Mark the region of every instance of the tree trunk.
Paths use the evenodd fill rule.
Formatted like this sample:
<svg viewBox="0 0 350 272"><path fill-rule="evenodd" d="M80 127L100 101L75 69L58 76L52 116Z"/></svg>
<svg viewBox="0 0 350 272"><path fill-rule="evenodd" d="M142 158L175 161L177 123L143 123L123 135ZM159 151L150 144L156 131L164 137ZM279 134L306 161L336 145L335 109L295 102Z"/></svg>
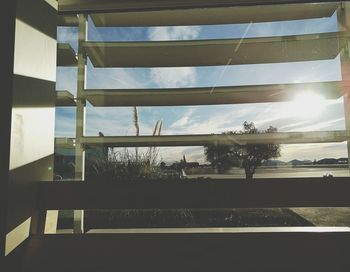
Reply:
<svg viewBox="0 0 350 272"><path fill-rule="evenodd" d="M223 174L224 173L224 169L220 166L218 166L217 169L218 170L218 174Z"/></svg>
<svg viewBox="0 0 350 272"><path fill-rule="evenodd" d="M246 180L251 181L253 180L254 170L250 169L251 168L246 168L245 171L246 176Z"/></svg>

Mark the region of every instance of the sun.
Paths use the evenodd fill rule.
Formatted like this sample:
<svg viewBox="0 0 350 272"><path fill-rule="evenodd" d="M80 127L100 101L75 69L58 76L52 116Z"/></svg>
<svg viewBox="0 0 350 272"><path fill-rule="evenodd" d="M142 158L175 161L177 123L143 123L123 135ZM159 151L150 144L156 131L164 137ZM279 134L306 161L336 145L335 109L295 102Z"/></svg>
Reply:
<svg viewBox="0 0 350 272"><path fill-rule="evenodd" d="M310 92L305 92L296 96L294 100L290 102L287 102L287 104L283 111L285 116L288 117L292 117L305 118L314 117L320 115L324 109L324 107L326 103L326 99L322 96L309 91Z"/></svg>

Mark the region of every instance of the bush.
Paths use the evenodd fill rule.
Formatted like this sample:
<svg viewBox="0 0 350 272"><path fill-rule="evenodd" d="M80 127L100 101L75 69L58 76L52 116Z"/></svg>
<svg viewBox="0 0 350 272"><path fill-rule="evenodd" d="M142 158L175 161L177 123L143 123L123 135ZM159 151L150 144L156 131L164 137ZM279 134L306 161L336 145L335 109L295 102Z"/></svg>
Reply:
<svg viewBox="0 0 350 272"><path fill-rule="evenodd" d="M167 181L177 179L176 176L170 176L162 169L161 164L158 158L159 154L156 148L152 147L142 154L136 150L133 154L127 147L121 151L116 151L105 149L100 149L90 150L87 156L86 177L86 181L113 182L141 182L161 180ZM187 209L175 210L162 210L158 209L150 210L132 209L134 210L97 211L86 211L87 223L87 228L103 228L124 227L152 227L157 226L170 227L168 226L179 227L184 226L189 227L193 226L194 222L191 211Z"/></svg>
<svg viewBox="0 0 350 272"><path fill-rule="evenodd" d="M86 173L86 180L96 180L105 181L124 182L136 181L157 180L162 177L162 171L158 159L158 150L154 148L149 148L147 152L136 155L139 152L131 153L129 149L126 148L121 151L113 151L108 150L108 152L95 150L95 152L91 152L89 158L87 158Z"/></svg>

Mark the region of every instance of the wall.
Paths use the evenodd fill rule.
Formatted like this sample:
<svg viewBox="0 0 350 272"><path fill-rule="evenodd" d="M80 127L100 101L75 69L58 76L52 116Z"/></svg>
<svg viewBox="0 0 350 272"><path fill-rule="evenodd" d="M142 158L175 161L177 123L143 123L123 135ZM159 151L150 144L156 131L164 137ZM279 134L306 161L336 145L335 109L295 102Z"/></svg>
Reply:
<svg viewBox="0 0 350 272"><path fill-rule="evenodd" d="M1 72L1 77L0 84L2 92L0 102L0 148L1 152L0 161L0 271L5 271L5 251L6 229L7 198L7 194L9 171L10 136L11 116L12 92L13 65L14 47L14 38L16 5L16 1L10 0L5 0L1 3L6 6L6 16L1 16L0 31L2 39L0 44Z"/></svg>
<svg viewBox="0 0 350 272"><path fill-rule="evenodd" d="M17 0L15 30L14 62L13 73L13 91L10 153L8 194L6 226L7 234L6 246L7 254L29 236L30 224L36 225L34 221L39 219L37 211L37 182L53 180L54 127L55 113L56 54L57 50L56 31L57 11L49 4L43 0ZM55 221L55 214L48 219ZM54 227L54 222L48 222Z"/></svg>

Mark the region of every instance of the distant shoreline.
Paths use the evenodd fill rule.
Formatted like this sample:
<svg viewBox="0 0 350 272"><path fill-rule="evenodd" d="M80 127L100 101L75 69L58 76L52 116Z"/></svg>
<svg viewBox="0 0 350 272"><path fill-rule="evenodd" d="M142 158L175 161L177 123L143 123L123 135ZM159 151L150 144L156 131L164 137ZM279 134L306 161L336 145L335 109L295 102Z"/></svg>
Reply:
<svg viewBox="0 0 350 272"><path fill-rule="evenodd" d="M285 164L287 165L283 165L265 166L260 166L259 168L263 169L278 168L349 168L349 165L347 164L320 164L312 165L314 164L308 165L297 165Z"/></svg>
<svg viewBox="0 0 350 272"><path fill-rule="evenodd" d="M347 165L336 165L335 168L333 164L329 167L325 166L319 166L315 167L311 166L288 166L284 165L276 167L272 166L266 167L261 167L257 168L254 178L290 178L323 177L325 173L331 173L335 177L346 177L350 176L350 172ZM202 168L200 169L187 169L186 172L188 178L202 178L204 177L216 179L215 178L221 179L223 178L234 179L239 178L237 179L245 178L244 169L240 168L234 168L224 173L217 173L214 169Z"/></svg>

